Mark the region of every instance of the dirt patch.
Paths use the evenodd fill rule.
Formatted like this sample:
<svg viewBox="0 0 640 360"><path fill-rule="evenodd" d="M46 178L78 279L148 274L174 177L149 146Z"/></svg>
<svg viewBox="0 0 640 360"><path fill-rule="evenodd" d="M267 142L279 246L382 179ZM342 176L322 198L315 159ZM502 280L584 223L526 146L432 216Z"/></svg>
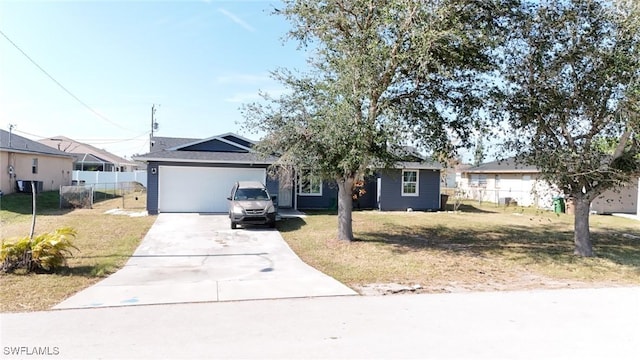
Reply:
<svg viewBox="0 0 640 360"><path fill-rule="evenodd" d="M126 210L117 208L115 209L108 210L104 212L105 214L114 215L123 215L131 217L141 217L148 216L148 212L146 210L142 211Z"/></svg>
<svg viewBox="0 0 640 360"><path fill-rule="evenodd" d="M442 293L482 292L493 291L509 291L526 290L559 289L599 288L625 286L624 284L597 282L584 282L572 280L558 280L541 276L527 274L508 282L491 282L477 283L455 282L432 284L420 284L412 283L408 284L396 283L375 283L356 285L355 290L360 294L366 296L394 295L411 294Z"/></svg>

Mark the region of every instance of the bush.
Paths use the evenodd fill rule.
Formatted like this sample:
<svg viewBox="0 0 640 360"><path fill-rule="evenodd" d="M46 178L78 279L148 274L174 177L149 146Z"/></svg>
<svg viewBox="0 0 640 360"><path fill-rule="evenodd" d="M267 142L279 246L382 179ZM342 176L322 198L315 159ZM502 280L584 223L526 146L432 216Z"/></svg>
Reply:
<svg viewBox="0 0 640 360"><path fill-rule="evenodd" d="M67 256L72 256L71 248L78 250L70 241L76 237L76 231L69 227L63 227L52 232L39 235L32 239L28 237L20 238L14 241L7 241L3 240L0 252L0 260L2 264L1 270L5 272L13 272L18 269L23 269L29 272L51 272L57 268L67 264L66 260Z"/></svg>

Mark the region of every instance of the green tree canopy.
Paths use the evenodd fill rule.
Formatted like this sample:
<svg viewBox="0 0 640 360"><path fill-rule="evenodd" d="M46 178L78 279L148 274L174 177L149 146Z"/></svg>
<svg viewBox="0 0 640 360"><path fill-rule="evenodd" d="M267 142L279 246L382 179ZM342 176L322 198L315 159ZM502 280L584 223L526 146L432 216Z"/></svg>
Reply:
<svg viewBox="0 0 640 360"><path fill-rule="evenodd" d="M589 231L589 213L591 201L606 190L621 186L637 175L640 168L638 139L640 123L638 116L640 92L640 12L638 3L633 1L572 0L553 2L524 2L504 50L504 71L506 82L507 148L517 154L520 161L537 167L548 182L557 186L575 204L575 254L589 256L593 254Z"/></svg>
<svg viewBox="0 0 640 360"><path fill-rule="evenodd" d="M266 102L248 104L243 107L246 127L267 134L258 147L263 152L280 154L280 169L292 167L309 170L323 179L338 182L339 239L352 240L351 213L351 194L354 181L361 179L372 165L391 165L401 157L404 144L414 144L437 153L451 153L455 149L450 138L455 137L466 144L478 111L489 93L483 77L496 68L491 50L500 38L501 13L511 8L510 1L436 0L284 0L285 8L275 11L291 23L290 37L311 51L309 72L299 73L286 69L274 70L272 75L289 90L277 99L264 95Z"/></svg>

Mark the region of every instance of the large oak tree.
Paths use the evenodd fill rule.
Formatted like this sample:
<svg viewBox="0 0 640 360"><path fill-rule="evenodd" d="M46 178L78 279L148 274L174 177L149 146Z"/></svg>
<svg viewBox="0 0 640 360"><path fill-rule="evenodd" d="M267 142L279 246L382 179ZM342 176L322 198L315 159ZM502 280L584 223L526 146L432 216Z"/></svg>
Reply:
<svg viewBox="0 0 640 360"><path fill-rule="evenodd" d="M309 52L309 70L300 73L287 69L274 70L271 74L288 89L284 95L274 98L264 95L265 101L244 105L243 110L246 128L267 134L257 148L266 153L277 153L280 157L278 169L294 168L313 174L320 179L338 183L338 239L352 241L352 189L355 181L362 179L373 166L390 166L401 158L403 146L410 144L419 146L434 153L451 153L454 149L451 138L467 140L487 96L486 74L495 69L491 50L500 38L501 12L510 9L509 0L284 0L284 7L274 12L291 22L289 38L298 41L301 48Z"/></svg>
<svg viewBox="0 0 640 360"><path fill-rule="evenodd" d="M638 138L640 129L639 113L640 85L640 8L637 1L569 0L558 1L525 2L520 9L520 18L512 23L511 36L504 49L504 68L507 96L504 102L507 114L508 148L516 153L520 161L537 167L548 182L557 186L575 205L575 254L582 256L593 256L589 227L590 203L605 190L623 186L640 170Z"/></svg>

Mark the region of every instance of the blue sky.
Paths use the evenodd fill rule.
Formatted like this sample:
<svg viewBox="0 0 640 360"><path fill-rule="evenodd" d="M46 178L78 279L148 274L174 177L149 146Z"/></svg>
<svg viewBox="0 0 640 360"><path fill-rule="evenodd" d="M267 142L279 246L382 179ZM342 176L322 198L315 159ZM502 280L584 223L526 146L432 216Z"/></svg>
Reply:
<svg viewBox="0 0 640 360"><path fill-rule="evenodd" d="M241 104L257 100L259 89L277 95L283 91L280 85L269 78L269 71L281 67L301 69L305 67L306 54L297 49L297 43L282 41L290 25L281 17L272 15L270 9L280 4L275 0L257 1L58 1L0 0L0 30L51 76L92 109L87 108L66 92L32 63L6 39L0 35L0 127L6 131L12 123L17 134L33 139L62 135L103 148L121 156L147 152L151 119L151 104L160 104L155 116L159 125L158 136L204 138L228 132L234 132L255 139L259 136L243 131L238 123L242 118L239 109Z"/></svg>

